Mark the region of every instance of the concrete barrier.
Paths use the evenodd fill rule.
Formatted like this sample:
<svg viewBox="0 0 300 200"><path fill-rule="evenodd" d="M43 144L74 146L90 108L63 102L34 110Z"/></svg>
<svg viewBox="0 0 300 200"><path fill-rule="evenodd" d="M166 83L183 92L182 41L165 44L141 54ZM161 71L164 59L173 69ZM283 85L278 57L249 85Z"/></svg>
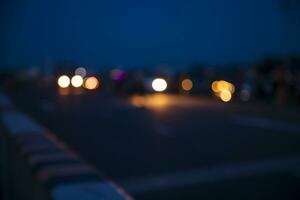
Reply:
<svg viewBox="0 0 300 200"><path fill-rule="evenodd" d="M0 110L1 116L0 145L1 157L0 161L1 179L1 191L3 200L17 200L21 199L26 200L74 200L78 199L83 200L132 200L132 198L121 188L111 181L102 176L96 169L88 164L62 142L51 133L41 126L31 118L25 114L17 111L7 96L0 94Z"/></svg>

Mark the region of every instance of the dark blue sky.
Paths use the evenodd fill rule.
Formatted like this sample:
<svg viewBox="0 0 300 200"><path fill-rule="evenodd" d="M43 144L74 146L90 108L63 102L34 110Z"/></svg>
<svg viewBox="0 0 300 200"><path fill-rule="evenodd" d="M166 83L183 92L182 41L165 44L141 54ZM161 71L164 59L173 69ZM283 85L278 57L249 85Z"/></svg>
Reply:
<svg viewBox="0 0 300 200"><path fill-rule="evenodd" d="M279 0L161 0L142 1L138 0L81 1L77 0L18 0L13 1L6 0L1 7L1 24L2 30L0 34L1 50L0 64L4 66L26 64L31 65L35 64L40 65L47 59L54 61L69 60L82 64L95 66L110 65L124 65L145 66L153 64L164 63L176 66L183 66L195 61L217 64L223 64L234 61L246 62L256 60L266 54L277 54L300 53L300 24L299 15L293 14L294 10L284 12L279 6Z"/></svg>

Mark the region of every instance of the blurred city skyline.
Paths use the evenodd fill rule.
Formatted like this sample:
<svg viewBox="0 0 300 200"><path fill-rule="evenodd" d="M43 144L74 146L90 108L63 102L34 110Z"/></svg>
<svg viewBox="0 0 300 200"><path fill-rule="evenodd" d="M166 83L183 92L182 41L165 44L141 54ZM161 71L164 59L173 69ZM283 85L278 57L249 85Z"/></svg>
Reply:
<svg viewBox="0 0 300 200"><path fill-rule="evenodd" d="M298 37L300 33L299 6L290 4L286 7L282 5L283 0L250 0L242 1L236 0L224 1L220 0L206 1L194 1L172 0L160 1L156 0L144 2L133 0L126 1L116 0L103 2L99 1L57 1L39 1L35 0L21 1L16 0L12 1L2 1L0 25L3 30L0 34L1 47L0 67L43 65L48 62L54 62L67 61L94 67L115 65L134 66L149 66L164 63L176 68L189 65L195 62L223 65L235 62L254 62L268 55L283 56L300 54L300 41Z"/></svg>

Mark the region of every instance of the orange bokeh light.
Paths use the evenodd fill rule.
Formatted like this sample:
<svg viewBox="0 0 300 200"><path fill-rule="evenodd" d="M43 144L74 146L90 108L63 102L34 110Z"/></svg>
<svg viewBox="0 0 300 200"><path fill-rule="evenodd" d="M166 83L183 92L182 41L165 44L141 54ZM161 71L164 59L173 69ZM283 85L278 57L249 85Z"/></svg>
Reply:
<svg viewBox="0 0 300 200"><path fill-rule="evenodd" d="M183 90L188 91L189 91L193 88L193 84L192 80L188 79L184 79L181 84Z"/></svg>
<svg viewBox="0 0 300 200"><path fill-rule="evenodd" d="M93 90L99 87L99 80L95 77L89 77L85 80L84 87L89 90Z"/></svg>

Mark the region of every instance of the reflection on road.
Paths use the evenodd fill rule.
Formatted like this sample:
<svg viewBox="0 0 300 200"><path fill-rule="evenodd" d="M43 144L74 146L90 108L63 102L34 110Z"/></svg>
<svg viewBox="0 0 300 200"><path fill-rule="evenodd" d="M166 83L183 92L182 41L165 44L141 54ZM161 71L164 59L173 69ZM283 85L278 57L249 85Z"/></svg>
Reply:
<svg viewBox="0 0 300 200"><path fill-rule="evenodd" d="M171 106L177 106L184 107L199 106L207 104L207 101L205 104L203 99L198 98L194 98L182 96L166 94L158 93L157 94L147 95L135 95L130 98L130 103L132 106L139 107L143 107L156 110L161 110L167 108Z"/></svg>
<svg viewBox="0 0 300 200"><path fill-rule="evenodd" d="M153 95L137 96L135 96L131 97L130 102L133 106L138 107L144 107L156 109L161 109L167 106L172 102L172 98L169 96L165 94L157 94Z"/></svg>

